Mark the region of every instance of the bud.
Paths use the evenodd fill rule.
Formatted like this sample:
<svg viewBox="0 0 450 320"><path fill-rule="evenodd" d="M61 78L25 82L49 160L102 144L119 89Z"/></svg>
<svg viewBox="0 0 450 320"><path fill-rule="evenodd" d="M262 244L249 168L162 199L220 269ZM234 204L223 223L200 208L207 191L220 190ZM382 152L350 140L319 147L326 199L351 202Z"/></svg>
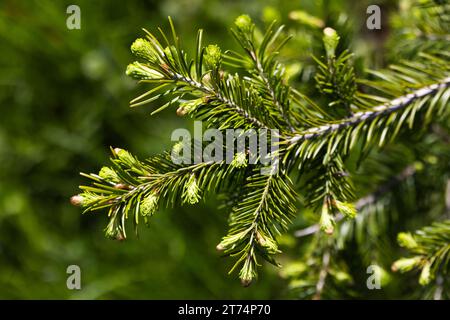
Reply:
<svg viewBox="0 0 450 320"><path fill-rule="evenodd" d="M149 80L162 79L165 77L161 73L142 64L138 62L133 62L127 66L126 73L126 75L131 77L137 80Z"/></svg>
<svg viewBox="0 0 450 320"><path fill-rule="evenodd" d="M221 251L229 249L234 249L242 240L248 236L249 230L247 229L235 234L225 236L222 240L216 247L217 250Z"/></svg>
<svg viewBox="0 0 450 320"><path fill-rule="evenodd" d="M105 166L106 167L102 167L98 175L103 179L107 181L114 182L116 183L120 181L120 179L115 171L110 168Z"/></svg>
<svg viewBox="0 0 450 320"><path fill-rule="evenodd" d="M117 240L122 241L126 239L125 235L122 231L118 225L116 216L113 216L110 220L106 228L105 229L105 234L108 238Z"/></svg>
<svg viewBox="0 0 450 320"><path fill-rule="evenodd" d="M322 211L320 220L319 225L320 223L320 229L326 233L326 234L331 235L334 231L334 220L333 216L329 214L328 206L325 202L322 207Z"/></svg>
<svg viewBox="0 0 450 320"><path fill-rule="evenodd" d="M70 198L70 200L71 204L75 206L81 206L83 205L84 197L81 195L75 195Z"/></svg>
<svg viewBox="0 0 450 320"><path fill-rule="evenodd" d="M269 253L274 254L279 252L277 243L271 238L263 235L259 232L256 232L256 239L260 246L266 249Z"/></svg>
<svg viewBox="0 0 450 320"><path fill-rule="evenodd" d="M94 193L90 193L87 192L80 194L71 197L70 200L71 204L76 206L87 207L92 204L102 199L103 197Z"/></svg>
<svg viewBox="0 0 450 320"><path fill-rule="evenodd" d="M206 48L206 53L204 57L206 63L209 67L213 69L217 69L220 66L222 59L220 46L219 48L217 45L208 45Z"/></svg>
<svg viewBox="0 0 450 320"><path fill-rule="evenodd" d="M236 17L235 23L236 27L242 32L245 33L249 33L252 31L253 27L253 23L251 19L248 15L242 15L237 18Z"/></svg>
<svg viewBox="0 0 450 320"><path fill-rule="evenodd" d="M145 39L139 38L132 43L131 50L134 55L138 57L153 63L157 62L158 58L155 52L152 47L151 43Z"/></svg>
<svg viewBox="0 0 450 320"><path fill-rule="evenodd" d="M247 166L247 160L246 153L244 152L238 152L240 153L236 153L231 163L232 166L236 168L243 168Z"/></svg>
<svg viewBox="0 0 450 320"><path fill-rule="evenodd" d="M355 218L357 213L355 206L353 204L339 201L337 200L336 199L333 203L336 207L336 209L348 218Z"/></svg>
<svg viewBox="0 0 450 320"><path fill-rule="evenodd" d="M394 263L391 268L394 272L400 271L401 273L409 271L419 264L421 261L421 257L415 257L413 258L402 258L394 262Z"/></svg>
<svg viewBox="0 0 450 320"><path fill-rule="evenodd" d="M117 234L115 239L119 241L124 241L126 239L124 234L120 231L119 230L118 234Z"/></svg>
<svg viewBox="0 0 450 320"><path fill-rule="evenodd" d="M183 115L189 114L194 111L203 103L203 99L202 98L198 98L198 99L188 101L180 103L179 107L177 110L177 115L180 116L185 116Z"/></svg>
<svg viewBox="0 0 450 320"><path fill-rule="evenodd" d="M241 278L241 282L242 286L246 287L250 286L252 282L252 278Z"/></svg>
<svg viewBox="0 0 450 320"><path fill-rule="evenodd" d="M259 244L264 247L266 245L266 241L261 235L259 232L256 232L256 239Z"/></svg>
<svg viewBox="0 0 450 320"><path fill-rule="evenodd" d="M246 287L250 286L253 280L254 276L251 272L248 272L244 273L241 269L240 278L242 286Z"/></svg>
<svg viewBox="0 0 450 320"><path fill-rule="evenodd" d="M142 216L149 216L153 215L157 208L158 196L153 193L150 193L150 194L146 196L142 202L140 204L140 211Z"/></svg>
<svg viewBox="0 0 450 320"><path fill-rule="evenodd" d="M186 115L187 113L187 111L181 106L179 106L176 111L177 116L180 116L181 117Z"/></svg>
<svg viewBox="0 0 450 320"><path fill-rule="evenodd" d="M398 242L400 246L409 249L413 249L417 247L417 243L411 233L406 233L402 232L398 234L397 239Z"/></svg>
<svg viewBox="0 0 450 320"><path fill-rule="evenodd" d="M244 287L248 287L252 282L256 275L254 268L253 261L249 259L246 259L242 268L240 271L239 276L241 283Z"/></svg>
<svg viewBox="0 0 450 320"><path fill-rule="evenodd" d="M419 284L423 286L428 285L432 278L430 271L431 271L431 262L429 261L427 261L421 272L419 280Z"/></svg>
<svg viewBox="0 0 450 320"><path fill-rule="evenodd" d="M130 164L134 164L136 161L136 159L127 151L123 149L117 148L115 148L114 151L115 154L118 158L119 159L125 163Z"/></svg>
<svg viewBox="0 0 450 320"><path fill-rule="evenodd" d="M326 52L328 58L334 58L335 56L335 50L339 42L340 37L339 37L337 33L334 29L328 27L324 29L323 34L324 32L323 40Z"/></svg>
<svg viewBox="0 0 450 320"><path fill-rule="evenodd" d="M188 182L186 183L183 195L183 200L185 203L194 204L199 202L200 198L200 190L198 186L195 174L191 174L191 175Z"/></svg>

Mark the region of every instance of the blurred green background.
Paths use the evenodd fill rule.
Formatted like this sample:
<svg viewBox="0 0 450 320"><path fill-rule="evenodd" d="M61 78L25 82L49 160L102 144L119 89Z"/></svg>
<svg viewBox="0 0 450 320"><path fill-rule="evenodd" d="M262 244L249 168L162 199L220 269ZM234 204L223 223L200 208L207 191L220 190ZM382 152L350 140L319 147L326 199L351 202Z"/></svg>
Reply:
<svg viewBox="0 0 450 320"><path fill-rule="evenodd" d="M79 192L77 186L83 181L78 172L95 172L109 160L109 146L125 148L142 158L169 148L171 130L180 127L192 127L188 120L176 117L172 109L150 118L151 106L129 110L128 102L144 89L125 76L126 65L133 60L129 48L134 39L143 35L141 28L153 30L160 25L167 28L167 16L172 15L187 48L192 48L197 28L205 28L205 43L219 43L224 48L236 47L228 30L236 16L247 12L263 26L264 21L276 17L289 24L289 11L301 9L319 16L333 12L357 12L364 20L365 6L339 1L246 1L193 0L137 1L27 1L1 0L0 6L0 298L5 299L117 299L195 299L284 298L290 295L274 267L266 266L257 282L248 288L242 288L235 275L227 276L231 261L220 257L214 248L226 230L227 213L217 210L217 203L212 200L195 207L178 208L158 213L152 220L150 229L141 228L139 240L133 236L123 243L104 238L103 230L107 221L105 212L81 215L81 209L70 206L69 197ZM66 268L73 264L80 266L82 274L82 290L68 290L66 286ZM68 30L66 26L66 9L71 3L81 7L81 30ZM311 52L297 52L292 54L305 55Z"/></svg>

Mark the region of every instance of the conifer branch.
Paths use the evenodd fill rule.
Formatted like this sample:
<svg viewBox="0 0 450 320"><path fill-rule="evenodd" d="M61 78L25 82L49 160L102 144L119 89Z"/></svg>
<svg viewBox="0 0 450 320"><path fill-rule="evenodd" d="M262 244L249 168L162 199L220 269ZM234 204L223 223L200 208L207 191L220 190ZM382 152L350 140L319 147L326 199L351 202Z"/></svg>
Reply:
<svg viewBox="0 0 450 320"><path fill-rule="evenodd" d="M122 240L127 237L125 223L130 213L132 213L136 233L140 217L144 218L145 223L148 224L148 218L161 206L172 207L175 203L184 204L193 204L198 203L205 191L215 191L224 190L230 185L220 180L225 179L230 182L239 181L238 173L233 166L226 165L225 161L219 162L211 161L198 163L190 165L178 165L173 163L168 153L155 156L143 162L134 157L125 150L117 148L113 150L112 167L103 167L99 174L81 174L93 182L93 186L80 186L82 193L71 198L72 204L85 208L85 212L109 208L110 223L106 229L106 236ZM234 179L229 180L233 175Z"/></svg>
<svg viewBox="0 0 450 320"><path fill-rule="evenodd" d="M238 260L230 272L242 264L240 275L241 280L244 285L249 285L256 276L256 267L258 264L256 256L257 251L264 259L275 265L279 266L271 256L279 252L275 237L278 234L283 230L287 230L287 227L295 213L295 193L287 176L275 174L263 176L257 173L248 178L243 190L244 196L238 199L232 211L230 218L230 229L227 235L217 247L220 250L233 256L239 256Z"/></svg>
<svg viewBox="0 0 450 320"><path fill-rule="evenodd" d="M419 283L424 286L430 284L431 280L435 279L439 276L445 277L448 275L450 259L450 219L442 222L437 222L414 233L402 233L398 234L398 243L412 253L413 257L402 258L394 262L392 266L393 271L407 272L417 268L421 270L419 279Z"/></svg>
<svg viewBox="0 0 450 320"><path fill-rule="evenodd" d="M421 99L435 94L442 89L448 89L450 86L450 76L436 83L418 89L404 96L394 99L389 102L374 107L367 111L362 111L354 114L349 118L338 121L334 123L308 129L301 133L295 135L289 139L289 143L294 144L304 140L312 139L338 131L348 127L353 127L364 121L370 121L370 120L380 116L387 116L394 112L399 111L413 103Z"/></svg>
<svg viewBox="0 0 450 320"><path fill-rule="evenodd" d="M179 81L186 84L190 86L194 89L198 89L207 95L202 97L209 100L213 98L226 105L232 108L237 113L243 117L257 128L268 128L257 119L249 115L249 113L244 109L231 100L225 97L219 92L217 92L211 88L203 84L192 79L189 79L180 74L173 73L174 80Z"/></svg>
<svg viewBox="0 0 450 320"><path fill-rule="evenodd" d="M282 33L284 25L276 29L276 21L272 22L267 29L262 40L258 44L254 39L254 34L255 26L248 15L242 15L236 19L235 23L237 30L232 29L232 34L247 54L249 61L243 56L233 51L229 51L226 57L230 60L232 65L236 64L246 69L252 77L251 81L259 90L261 97L266 98L270 103L265 106L277 112L272 115L276 119L279 115L284 120L279 127L283 129L287 126L290 131L294 131L290 118L289 101L289 87L283 83L284 68L275 58L281 48L286 44L290 37L286 37L278 44L276 43Z"/></svg>
<svg viewBox="0 0 450 320"><path fill-rule="evenodd" d="M298 237L321 230L332 234L335 222L347 217L354 218L357 210L375 202L379 196L416 171L410 166L385 185L355 203L352 177L347 170L347 159L356 143L360 141L361 162L365 152L375 145L382 146L388 141L393 141L405 124L412 128L419 116L423 119L423 128L447 110L450 93L450 82L447 51L418 54L416 60L404 61L385 70L369 72L376 80L357 80L351 59L353 55L346 50L336 54L339 37L331 27L324 30L325 60L316 59L318 70L315 79L319 95L312 98L286 84L284 77L285 67L276 59L280 50L290 38L283 35L283 27L275 28L275 23L271 24L260 39L255 36L255 25L247 15L237 17L232 33L247 55L242 55L233 51L223 53L217 45L202 46L202 31L198 31L195 55L191 60L181 46L173 22L169 18L172 40L159 28L161 41L148 31L146 39L137 39L131 47L133 54L142 61L129 64L126 75L155 86L131 102L132 108L164 98L169 98L169 102L158 108L153 114L178 103L177 115L188 115L203 121L208 128L226 129L271 128L281 131L279 171L267 175L261 174L262 164L247 164L247 153L236 154L231 163L208 161L187 165L174 163L167 152L141 161L126 151L114 149L111 166L102 168L98 174L83 175L92 181L91 185L81 187L82 193L72 198L72 203L83 207L87 211L108 209L109 224L106 229L107 236L119 239L126 238L125 221L132 216L136 228L142 217L145 221L161 207L196 204L210 192L223 192L232 203L227 234L217 246L217 250L238 258L231 271L240 268L239 276L243 285L249 285L257 276L258 261L260 257L277 266L274 256L279 253L277 236L288 229L290 222L297 213L297 190L308 208L320 213L320 223L295 233ZM446 232L446 222L426 229L413 239L417 244L419 258L414 258L414 263L424 267L425 279L435 272L441 274L441 265L448 263L448 250L437 231ZM316 297L321 297L332 264L331 247L321 253L323 268L315 285ZM225 64L241 68L239 73L231 74L224 68ZM295 172L299 177L299 187L295 188L289 175ZM429 235L434 241L427 241Z"/></svg>
<svg viewBox="0 0 450 320"><path fill-rule="evenodd" d="M383 195L390 191L397 185L408 178L412 176L416 173L416 169L415 165L408 165L402 172L391 179L384 184L377 188L374 192L367 195L361 198L354 203L355 210L359 212L365 207L369 205L373 204ZM321 225L317 223L303 229L298 230L293 234L297 237L302 237L310 235L316 233L320 231ZM335 217L335 222L338 222L344 219L346 217L343 213L338 213Z"/></svg>
<svg viewBox="0 0 450 320"><path fill-rule="evenodd" d="M251 49L250 55L259 76L262 79L275 107L281 112L284 119L290 130L294 131L291 121L288 114L286 114L286 108L283 104L287 102L282 103L277 95L275 90L273 81L268 76L269 73L273 76L274 73L281 73L281 67L277 64L272 66L272 70L265 70L263 64L255 51ZM281 26L272 36L272 27L271 25L266 33L267 38L273 37L273 39L267 41L273 42L282 31L284 26ZM260 54L263 58L266 54ZM276 83L280 81L275 80ZM275 21L271 24L274 25ZM285 88L289 88L286 85Z"/></svg>

